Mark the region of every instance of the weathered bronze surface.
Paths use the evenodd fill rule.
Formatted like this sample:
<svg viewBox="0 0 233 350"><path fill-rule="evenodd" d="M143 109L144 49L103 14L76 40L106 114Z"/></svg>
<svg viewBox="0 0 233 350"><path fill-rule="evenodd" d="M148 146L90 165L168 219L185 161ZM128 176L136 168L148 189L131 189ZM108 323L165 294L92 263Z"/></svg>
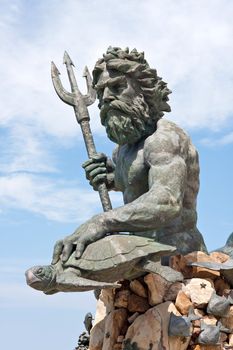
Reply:
<svg viewBox="0 0 233 350"><path fill-rule="evenodd" d="M119 232L128 232L132 234L151 238L162 243L176 246L181 253L185 254L197 250L207 251L202 236L196 226L197 217L196 208L196 199L199 187L199 172L198 155L188 135L174 123L162 118L164 112L169 112L168 96L171 92L164 81L157 74L156 70L150 68L144 57L144 53L138 53L135 49L131 51L110 47L105 55L96 63L93 73L93 85L96 90L99 103L101 122L105 126L108 137L117 144L112 161L102 154L91 157L84 165L87 177L95 189L104 182L109 190L122 191L124 199L123 206L95 216L82 225L71 235L66 237L55 245L53 259L53 264L57 262L61 253L63 261L67 260L75 246L77 259L81 256L86 246L110 233Z"/></svg>
<svg viewBox="0 0 233 350"><path fill-rule="evenodd" d="M161 256L171 254L176 248L158 243L150 239L143 237L136 237L129 235L114 235L106 237L89 245L88 245L80 259L75 259L75 253L72 254L66 263L59 260L55 265L39 266L31 267L26 273L26 277L28 285L35 289L43 291L46 294L53 294L60 291L66 292L75 291L83 291L94 290L100 288L117 288L121 285L113 282L123 279L133 279L148 272L154 272L162 275L170 281L174 282L183 280L182 274L166 266L164 272L163 267L159 267L159 263Z"/></svg>
<svg viewBox="0 0 233 350"><path fill-rule="evenodd" d="M90 127L89 122L90 119L88 111L87 106L93 104L96 98L96 93L92 86L92 79L90 75L89 71L86 66L84 70L83 75L86 79L88 93L86 95L82 95L79 89L74 73L73 68L74 65L66 50L64 54L63 62L66 66L69 80L71 87L72 93L68 93L62 85L61 81L59 77L60 73L53 61L51 67L51 75L54 87L57 94L61 100L69 105L73 106L77 122L79 123L82 131L87 151L89 157L92 157L96 155L96 150ZM110 200L107 189L105 183L100 183L97 189L99 192L100 197L103 208L106 211L112 208Z"/></svg>

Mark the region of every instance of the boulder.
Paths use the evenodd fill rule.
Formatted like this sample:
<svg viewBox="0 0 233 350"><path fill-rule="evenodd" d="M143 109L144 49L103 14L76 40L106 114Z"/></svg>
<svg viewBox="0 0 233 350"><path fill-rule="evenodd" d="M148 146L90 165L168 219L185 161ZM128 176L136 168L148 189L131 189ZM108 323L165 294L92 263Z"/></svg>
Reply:
<svg viewBox="0 0 233 350"><path fill-rule="evenodd" d="M182 289L185 293L190 299L194 306L198 308L204 308L208 303L211 297L213 292L214 292L213 283L211 280L202 279L198 278L191 278L193 279L186 280L184 281L184 285L183 289Z"/></svg>
<svg viewBox="0 0 233 350"><path fill-rule="evenodd" d="M148 299L146 299L135 294L131 294L128 300L128 310L133 313L138 312L142 313L149 309L150 306L147 300Z"/></svg>
<svg viewBox="0 0 233 350"><path fill-rule="evenodd" d="M148 287L148 294L149 304L152 306L162 303L164 298L165 293L168 289L170 287L171 283L167 282L164 278L157 274L148 273L144 278L144 280Z"/></svg>
<svg viewBox="0 0 233 350"><path fill-rule="evenodd" d="M190 338L173 337L169 337L167 332L170 318L171 311L177 315L180 315L172 302L166 302L149 309L147 312L142 315L138 316L131 326L129 327L125 337L126 349L131 345L132 347L134 346L141 350L146 350L150 349L157 350L183 350L187 349Z"/></svg>
<svg viewBox="0 0 233 350"><path fill-rule="evenodd" d="M120 335L125 335L123 334L122 334L126 328L127 324L127 310L123 308L121 309L117 309L110 312L106 317L104 336L103 345L102 350L108 350L113 349L114 346L117 342L117 340Z"/></svg>
<svg viewBox="0 0 233 350"><path fill-rule="evenodd" d="M135 279L136 280L131 281L130 284L130 288L132 292L141 297L146 298L147 298L148 294L146 289L143 285L142 283Z"/></svg>
<svg viewBox="0 0 233 350"><path fill-rule="evenodd" d="M187 315L189 311L190 307L194 306L190 299L185 293L184 291L180 290L178 293L175 303L175 305L179 312L183 315Z"/></svg>

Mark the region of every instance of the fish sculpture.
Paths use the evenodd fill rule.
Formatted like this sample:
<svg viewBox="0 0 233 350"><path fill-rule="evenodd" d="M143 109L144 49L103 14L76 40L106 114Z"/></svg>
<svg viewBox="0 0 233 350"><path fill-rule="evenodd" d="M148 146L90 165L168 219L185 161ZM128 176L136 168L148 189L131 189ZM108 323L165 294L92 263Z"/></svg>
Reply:
<svg viewBox="0 0 233 350"><path fill-rule="evenodd" d="M209 301L207 308L207 313L216 316L222 317L226 316L230 306L231 305L233 304L233 300L230 295L226 298L225 296L220 296L215 293L214 291Z"/></svg>
<svg viewBox="0 0 233 350"><path fill-rule="evenodd" d="M219 321L216 325L212 325L206 324L202 319L201 322L201 331L197 339L197 343L201 344L210 345L218 345L219 343L220 330L226 333L232 333L230 332L232 331L227 328L223 327L223 325Z"/></svg>
<svg viewBox="0 0 233 350"><path fill-rule="evenodd" d="M171 312L169 323L168 334L169 336L173 336L188 337L192 335L190 329L192 325L191 322L195 320L199 320L201 317L194 314L194 311L192 307L189 310L188 316L178 316Z"/></svg>

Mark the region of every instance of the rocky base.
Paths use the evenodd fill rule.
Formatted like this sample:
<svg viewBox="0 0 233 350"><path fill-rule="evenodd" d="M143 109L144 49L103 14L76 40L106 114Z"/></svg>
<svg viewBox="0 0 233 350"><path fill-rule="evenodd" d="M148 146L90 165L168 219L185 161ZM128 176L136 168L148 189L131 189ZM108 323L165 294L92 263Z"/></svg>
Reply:
<svg viewBox="0 0 233 350"><path fill-rule="evenodd" d="M230 258L226 254L215 252L208 255L201 252L194 252L184 256L178 255L170 258L170 265L173 269L182 273L185 279L181 282L169 282L158 274L149 273L143 277L130 281L121 281L122 287L116 290L107 289L102 290L97 305L95 320L90 337L89 350L210 350L233 349L233 310L230 284L218 271L206 269L202 267L192 267L188 265L193 262L204 262L223 263Z"/></svg>

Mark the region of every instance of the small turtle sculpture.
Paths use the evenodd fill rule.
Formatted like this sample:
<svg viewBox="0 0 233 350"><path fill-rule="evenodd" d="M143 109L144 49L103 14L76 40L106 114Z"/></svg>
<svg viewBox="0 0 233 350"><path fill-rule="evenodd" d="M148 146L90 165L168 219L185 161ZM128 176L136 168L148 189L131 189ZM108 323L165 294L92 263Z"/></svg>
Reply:
<svg viewBox="0 0 233 350"><path fill-rule="evenodd" d="M201 317L194 314L194 310L191 306L189 310L188 316L178 316L171 312L168 331L169 336L189 337L193 334L190 332L191 324L192 321L199 320Z"/></svg>
<svg viewBox="0 0 233 350"><path fill-rule="evenodd" d="M233 299L229 295L227 299L225 296L220 296L215 293L217 292L213 292L213 293L207 307L207 313L216 316L225 317L230 307L233 303Z"/></svg>
<svg viewBox="0 0 233 350"><path fill-rule="evenodd" d="M161 267L159 262L162 255L171 255L176 249L175 247L158 243L151 239L145 237L129 235L119 235L119 234L106 237L87 246L81 258L75 259L75 251L65 264L60 259L55 265L39 266L33 267L26 271L26 276L27 284L33 288L42 291L46 294L53 294L60 291L66 292L95 290L101 288L117 288L121 285L115 282L124 279L134 279L148 272L158 272L166 278L172 281L183 281L183 275L167 266ZM168 273L168 269L173 273Z"/></svg>

